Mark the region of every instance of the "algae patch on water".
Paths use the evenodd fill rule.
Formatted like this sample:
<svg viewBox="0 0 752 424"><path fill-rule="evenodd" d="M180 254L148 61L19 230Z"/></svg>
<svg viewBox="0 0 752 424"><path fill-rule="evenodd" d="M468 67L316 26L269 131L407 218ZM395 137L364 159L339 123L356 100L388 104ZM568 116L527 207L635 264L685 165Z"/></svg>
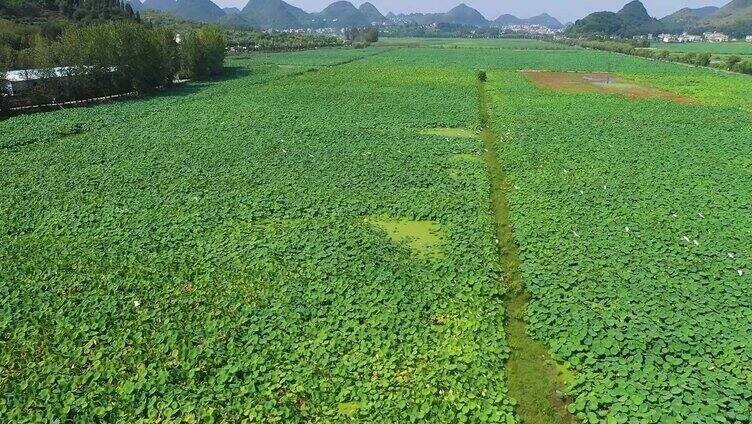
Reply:
<svg viewBox="0 0 752 424"><path fill-rule="evenodd" d="M444 243L443 231L439 223L428 220L418 220L400 219L385 217L372 217L365 220L384 230L392 241L406 244L413 252L430 257L440 257L442 254L442 247Z"/></svg>

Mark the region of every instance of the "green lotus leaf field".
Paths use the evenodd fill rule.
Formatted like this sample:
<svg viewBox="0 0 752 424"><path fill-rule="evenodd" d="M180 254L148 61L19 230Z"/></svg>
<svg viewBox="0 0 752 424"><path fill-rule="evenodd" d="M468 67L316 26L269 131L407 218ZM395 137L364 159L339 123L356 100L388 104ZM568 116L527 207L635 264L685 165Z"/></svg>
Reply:
<svg viewBox="0 0 752 424"><path fill-rule="evenodd" d="M0 422L209 423L213 422L536 423L751 423L752 411L752 80L744 76L531 40L410 40L366 48L229 56L226 77L203 83L190 83L143 98L7 117L0 127ZM522 71L601 72L691 101L542 87ZM508 366L518 352L538 352L528 366Z"/></svg>

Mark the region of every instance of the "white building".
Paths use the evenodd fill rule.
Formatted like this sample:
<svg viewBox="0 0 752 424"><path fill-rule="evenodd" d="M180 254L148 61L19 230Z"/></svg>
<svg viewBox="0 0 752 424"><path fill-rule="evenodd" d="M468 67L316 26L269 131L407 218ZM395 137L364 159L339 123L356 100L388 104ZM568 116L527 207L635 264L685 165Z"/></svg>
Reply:
<svg viewBox="0 0 752 424"><path fill-rule="evenodd" d="M75 72L75 68L71 67L55 67L57 68L44 69L11 70L6 73L5 77L6 85L4 88L8 94L13 95L29 90L40 81L53 78L65 78L69 77Z"/></svg>
<svg viewBox="0 0 752 424"><path fill-rule="evenodd" d="M729 40L729 36L722 33L716 32L707 32L703 34L705 39L709 42L714 43L728 42Z"/></svg>
<svg viewBox="0 0 752 424"><path fill-rule="evenodd" d="M690 35L685 33L678 37L678 42L685 43L699 42L703 41L703 37L698 35Z"/></svg>
<svg viewBox="0 0 752 424"><path fill-rule="evenodd" d="M750 36L746 36L746 42L748 42L752 43L752 35L748 35Z"/></svg>
<svg viewBox="0 0 752 424"><path fill-rule="evenodd" d="M676 35L672 34L659 34L658 37L659 40L665 43L677 42L678 41L678 37Z"/></svg>
<svg viewBox="0 0 752 424"><path fill-rule="evenodd" d="M89 73L92 67L87 66L81 67L59 67L44 69L10 70L5 75L5 79L6 83L4 89L5 92L10 95L17 95L30 90L45 80L66 80L75 78ZM109 72L115 72L117 68L114 67L104 69Z"/></svg>

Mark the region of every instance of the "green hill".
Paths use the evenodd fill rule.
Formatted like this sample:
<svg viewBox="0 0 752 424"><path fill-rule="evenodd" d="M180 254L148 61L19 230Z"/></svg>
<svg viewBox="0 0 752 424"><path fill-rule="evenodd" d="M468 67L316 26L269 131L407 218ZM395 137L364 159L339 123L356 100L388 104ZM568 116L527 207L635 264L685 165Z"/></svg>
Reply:
<svg viewBox="0 0 752 424"><path fill-rule="evenodd" d="M369 2L367 2L362 4L359 8L360 12L372 23L382 23L386 21L386 19L382 13L372 4Z"/></svg>
<svg viewBox="0 0 752 424"><path fill-rule="evenodd" d="M241 10L241 16L252 24L264 29L283 29L298 28L302 27L302 22L308 19L308 13L281 0L250 0L246 6Z"/></svg>
<svg viewBox="0 0 752 424"><path fill-rule="evenodd" d="M210 0L178 0L170 12L176 16L182 18L202 22L217 22L226 15L222 9Z"/></svg>
<svg viewBox="0 0 752 424"><path fill-rule="evenodd" d="M436 23L481 27L487 27L491 26L498 27L527 24L528 25L539 25L551 28L562 28L563 26L559 21L546 13L526 19L522 19L510 14L504 14L498 17L493 21L489 21L477 10L463 3L444 13L414 13L408 14L392 15L391 20L406 22L412 22L422 25L428 25Z"/></svg>
<svg viewBox="0 0 752 424"><path fill-rule="evenodd" d="M650 16L642 3L638 0L635 0L625 5L618 13L608 12L597 12L577 21L568 31L568 35L579 36L590 36L595 35L629 37L636 35L648 34L652 33L655 34L663 31L663 24L658 20Z"/></svg>
<svg viewBox="0 0 752 424"><path fill-rule="evenodd" d="M559 29L565 26L557 19L551 16L544 12L543 14L526 19L523 21L527 24L544 26L548 28L555 29Z"/></svg>
<svg viewBox="0 0 752 424"><path fill-rule="evenodd" d="M459 25L478 26L487 26L491 24L482 14L475 9L463 3L444 13L413 13L396 15L393 19L404 22L413 22L422 25L428 25L438 23L442 23Z"/></svg>
<svg viewBox="0 0 752 424"><path fill-rule="evenodd" d="M498 17L493 23L497 26L524 25L539 25L554 29L558 29L563 28L563 24L557 19L544 12L543 14L526 19L522 19L510 14L505 14Z"/></svg>
<svg viewBox="0 0 752 424"><path fill-rule="evenodd" d="M522 19L510 14L503 14L494 20L494 23L498 25L498 26L502 26L519 25L524 23Z"/></svg>
<svg viewBox="0 0 752 424"><path fill-rule="evenodd" d="M663 27L660 21L650 16L645 7L639 0L635 0L625 5L617 14L624 22L628 32L633 32L632 35L636 35L652 33L656 33L662 31Z"/></svg>
<svg viewBox="0 0 752 424"><path fill-rule="evenodd" d="M480 12L473 8L462 3L443 15L440 22L464 25L483 26L488 25L488 21Z"/></svg>
<svg viewBox="0 0 752 424"><path fill-rule="evenodd" d="M347 1L338 1L331 4L315 16L315 20L318 26L343 28L347 27L366 26L371 23L370 19L359 10L351 3Z"/></svg>

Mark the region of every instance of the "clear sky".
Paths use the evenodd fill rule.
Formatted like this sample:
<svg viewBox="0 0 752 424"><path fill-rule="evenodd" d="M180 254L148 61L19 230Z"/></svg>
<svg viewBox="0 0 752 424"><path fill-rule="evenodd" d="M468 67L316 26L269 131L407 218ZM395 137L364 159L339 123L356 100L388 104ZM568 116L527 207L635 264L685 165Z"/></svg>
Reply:
<svg viewBox="0 0 752 424"><path fill-rule="evenodd" d="M505 12L524 18L546 12L564 22L576 20L592 12L607 10L616 11L630 0L421 0L370 0L384 14L391 11L396 13L407 12L445 12L463 1L470 6L476 8L489 19L494 19ZM731 0L642 0L652 15L658 17L662 17L684 7L721 6ZM300 7L309 12L319 11L335 0L286 0L290 4ZM246 4L248 0L212 0L222 7L235 6L241 8ZM350 0L357 6L364 2L363 0Z"/></svg>

